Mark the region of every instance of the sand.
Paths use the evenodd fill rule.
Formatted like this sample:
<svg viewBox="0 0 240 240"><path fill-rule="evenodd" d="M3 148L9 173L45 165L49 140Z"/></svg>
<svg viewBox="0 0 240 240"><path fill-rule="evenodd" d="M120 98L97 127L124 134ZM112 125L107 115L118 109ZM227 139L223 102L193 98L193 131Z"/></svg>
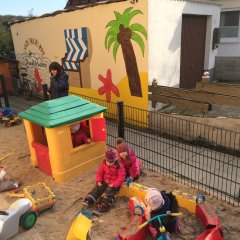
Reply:
<svg viewBox="0 0 240 240"><path fill-rule="evenodd" d="M22 180L23 186L32 185L41 182L45 182L56 195L56 206L43 214L38 218L35 226L29 231L21 231L11 239L19 240L51 240L56 239L65 240L74 216L81 207L82 200L87 193L95 184L95 168L85 174L61 185L55 183L53 179L31 165L28 145L23 125L6 128L0 124L0 159L11 151L13 153L0 162L0 166L5 166L7 171L7 177L13 179ZM130 221L130 213L128 207L128 198L117 198L112 210L99 218L95 218L93 226L90 233L92 240L109 240L114 238ZM224 202L213 197L207 196L207 200L218 216L224 228L224 238L230 240L235 240L239 238L240 228L238 220L240 213L240 208ZM161 190L165 190L169 191L176 189L194 194L198 194L199 192L188 186L176 182L165 176L144 169L144 175L139 181L146 186L156 187ZM195 239L203 230L202 226L194 216L182 208L184 215L181 219L181 234L174 234L174 239L187 239L185 240ZM0 210L6 209L8 205L16 199L6 197L4 193L0 193Z"/></svg>

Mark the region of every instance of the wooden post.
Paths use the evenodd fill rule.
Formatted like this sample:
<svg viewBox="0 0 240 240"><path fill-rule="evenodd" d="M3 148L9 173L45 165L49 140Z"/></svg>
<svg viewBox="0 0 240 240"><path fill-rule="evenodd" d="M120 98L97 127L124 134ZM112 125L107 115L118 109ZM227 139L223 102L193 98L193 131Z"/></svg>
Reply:
<svg viewBox="0 0 240 240"><path fill-rule="evenodd" d="M157 83L157 79L154 78L152 82L152 88L153 86L152 91L152 108L156 108L157 102L155 99L155 94L156 94L154 90L154 88L158 86Z"/></svg>
<svg viewBox="0 0 240 240"><path fill-rule="evenodd" d="M6 108L10 107L8 97L6 86L6 83L3 75L0 75L0 78L2 90L2 94L4 99L5 105L5 107L8 107Z"/></svg>

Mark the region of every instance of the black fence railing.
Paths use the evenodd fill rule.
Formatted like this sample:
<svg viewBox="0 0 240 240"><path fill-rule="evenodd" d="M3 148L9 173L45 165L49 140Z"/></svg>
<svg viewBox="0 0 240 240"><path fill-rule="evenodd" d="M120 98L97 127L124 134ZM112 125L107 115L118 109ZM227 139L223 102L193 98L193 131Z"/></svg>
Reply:
<svg viewBox="0 0 240 240"><path fill-rule="evenodd" d="M116 143L116 139L119 135L119 128L123 125L118 121L124 121L124 137L126 141L135 151L137 155L141 160L144 167L151 170L165 174L178 181L185 184L189 184L193 187L199 190L215 196L233 204L239 206L240 204L240 132L236 132L207 125L197 122L187 120L178 116L172 116L156 112L152 112L123 105L122 116L118 116L119 103L106 103L106 101L80 95L82 97L88 99L96 103L107 107L106 115L108 131L108 145L115 147Z"/></svg>

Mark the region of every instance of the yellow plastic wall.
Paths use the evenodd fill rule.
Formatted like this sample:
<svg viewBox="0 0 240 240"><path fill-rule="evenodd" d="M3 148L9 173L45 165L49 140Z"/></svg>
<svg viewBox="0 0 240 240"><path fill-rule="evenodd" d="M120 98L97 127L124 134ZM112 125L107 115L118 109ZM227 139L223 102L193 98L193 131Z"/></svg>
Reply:
<svg viewBox="0 0 240 240"><path fill-rule="evenodd" d="M96 166L104 157L106 146L106 142L94 142L89 144L85 144L75 148L72 147L72 141L70 131L70 127L67 125L54 128L46 128L46 134L48 142L50 162L51 162L52 174L56 182L61 183L80 175L88 171L92 168Z"/></svg>
<svg viewBox="0 0 240 240"><path fill-rule="evenodd" d="M144 186L140 184L136 183L132 182L134 183L130 183L129 187L125 184L122 186L118 195L119 197L124 196L129 198L134 197L140 198L144 203L145 199L145 196L148 190L148 187Z"/></svg>
<svg viewBox="0 0 240 240"><path fill-rule="evenodd" d="M32 127L31 122L28 122L30 121L23 119L25 120L23 120L27 136L28 143L29 147L30 153L31 162L33 166L37 166L38 164L37 160L36 155L35 149L32 147L32 143L34 140L34 136Z"/></svg>
<svg viewBox="0 0 240 240"><path fill-rule="evenodd" d="M195 214L196 206L196 196L190 195L192 194L182 192L177 190L174 190L173 193L176 197L180 207L182 207L186 209L190 212L194 214Z"/></svg>

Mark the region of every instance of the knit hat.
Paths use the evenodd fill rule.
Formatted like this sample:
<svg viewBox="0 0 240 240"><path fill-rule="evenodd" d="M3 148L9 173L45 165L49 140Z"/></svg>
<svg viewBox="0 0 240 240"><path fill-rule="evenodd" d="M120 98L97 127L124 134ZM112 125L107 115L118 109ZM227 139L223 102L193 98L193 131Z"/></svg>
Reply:
<svg viewBox="0 0 240 240"><path fill-rule="evenodd" d="M149 211L155 210L162 207L163 206L165 202L163 197L161 193L155 188L150 188L147 192L145 198L145 202Z"/></svg>
<svg viewBox="0 0 240 240"><path fill-rule="evenodd" d="M122 143L118 145L117 150L118 153L127 152L129 155L129 149L127 145L123 143Z"/></svg>
<svg viewBox="0 0 240 240"><path fill-rule="evenodd" d="M116 142L117 145L119 145L126 142L125 141L123 138L118 138Z"/></svg>
<svg viewBox="0 0 240 240"><path fill-rule="evenodd" d="M71 132L72 133L74 134L75 133L80 129L80 123L75 123L77 124L74 124L70 126Z"/></svg>
<svg viewBox="0 0 240 240"><path fill-rule="evenodd" d="M110 162L111 163L112 163L116 160L118 159L118 155L117 151L113 148L108 148L105 154L106 161Z"/></svg>

